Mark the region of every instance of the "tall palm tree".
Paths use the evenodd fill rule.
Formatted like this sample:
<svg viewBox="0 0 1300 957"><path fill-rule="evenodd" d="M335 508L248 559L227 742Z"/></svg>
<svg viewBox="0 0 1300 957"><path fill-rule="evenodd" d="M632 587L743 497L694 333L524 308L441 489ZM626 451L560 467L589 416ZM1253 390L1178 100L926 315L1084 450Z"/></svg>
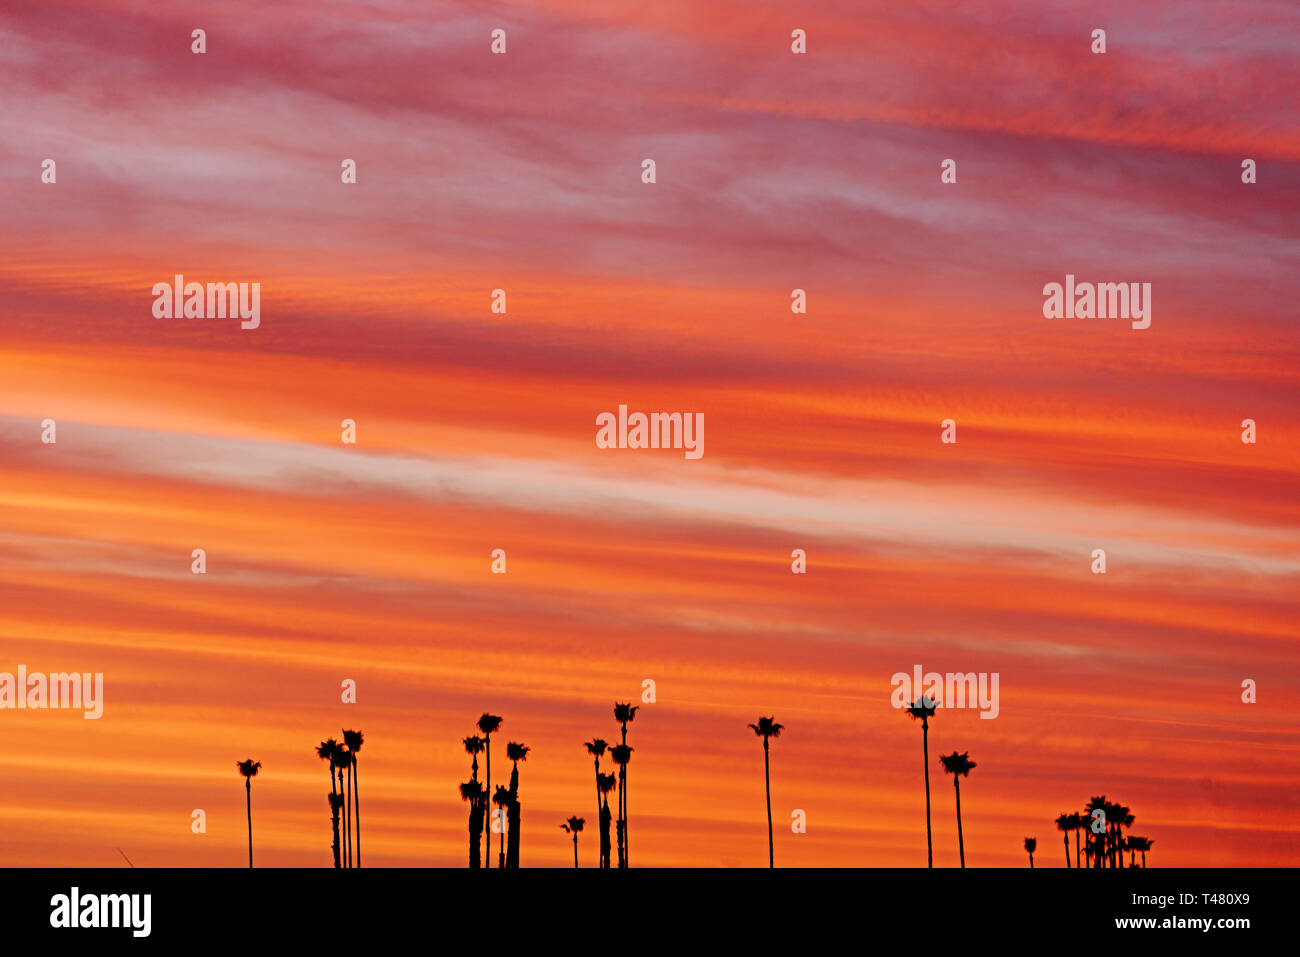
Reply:
<svg viewBox="0 0 1300 957"><path fill-rule="evenodd" d="M518 762L525 759L531 748L516 742L508 742L507 747L507 757L513 764L509 787L510 803L508 811L509 821L509 836L507 846L506 867L515 869L519 868L520 840L520 828L521 808L518 793Z"/></svg>
<svg viewBox="0 0 1300 957"><path fill-rule="evenodd" d="M484 712L477 721L477 727L484 738L486 757L486 793L492 794L491 781L490 742L492 734L498 732L504 718ZM490 866L490 832L488 838L488 846L485 850L485 866ZM488 823L484 820L485 829Z"/></svg>
<svg viewBox="0 0 1300 957"><path fill-rule="evenodd" d="M628 813L626 792L627 788L626 760L620 768L619 803L619 819L621 823L618 829L620 848L620 867L630 867L628 851ZM639 708L626 703L615 702L614 716L621 726L621 743L625 748L627 743L627 725L633 720ZM630 761L631 748L627 752Z"/></svg>
<svg viewBox="0 0 1300 957"><path fill-rule="evenodd" d="M469 802L470 807L468 823L469 843L469 869L481 869L480 845L483 831L483 818L485 807L485 791L482 784L475 779L470 781L460 784L459 789L462 800Z"/></svg>
<svg viewBox="0 0 1300 957"><path fill-rule="evenodd" d="M1131 827L1135 820L1135 817L1127 806L1118 803L1114 808L1115 835L1114 842L1116 850L1116 857L1115 866L1122 868L1122 853L1124 840L1123 829Z"/></svg>
<svg viewBox="0 0 1300 957"><path fill-rule="evenodd" d="M343 730L343 736L350 756L349 775L352 798L352 809L355 845L355 866L359 868L361 864L360 836L359 789L359 777L358 754L365 740L361 731Z"/></svg>
<svg viewBox="0 0 1300 957"><path fill-rule="evenodd" d="M492 797L492 803L498 808L499 838L499 869L503 869L505 865L505 844L506 828L505 813L511 804L511 795L506 786L498 784ZM488 851L490 852L490 833Z"/></svg>
<svg viewBox="0 0 1300 957"><path fill-rule="evenodd" d="M251 758L236 763L243 778L244 776L246 787L247 811L249 843L249 867L253 868L253 851L251 817L251 778L257 774L261 766L261 762L254 762Z"/></svg>
<svg viewBox="0 0 1300 957"><path fill-rule="evenodd" d="M1058 830L1062 833L1067 869L1071 866L1069 851L1069 846L1068 837L1070 830L1074 827L1072 814L1064 813L1057 817L1055 823Z"/></svg>
<svg viewBox="0 0 1300 957"><path fill-rule="evenodd" d="M1075 868L1079 870L1080 864L1080 833L1083 829L1085 825L1083 817L1080 813L1075 812L1070 815L1071 828L1074 832L1076 845Z"/></svg>
<svg viewBox="0 0 1300 957"><path fill-rule="evenodd" d="M351 806L349 778L345 778L345 771L349 771L351 766L351 756L343 742L339 745L339 774L341 790L344 796L344 819L343 836L344 840L343 859L343 868L349 868L353 866L352 853Z"/></svg>
<svg viewBox="0 0 1300 957"><path fill-rule="evenodd" d="M970 771L976 767L976 763L970 761L967 753L958 753L954 751L951 755L941 755L940 760L945 770L953 775L956 800L957 823L958 827L960 867L964 868L964 844L961 819L959 779L963 776L968 776Z"/></svg>
<svg viewBox="0 0 1300 957"><path fill-rule="evenodd" d="M1034 866L1033 857L1037 845L1036 838L1030 837L1024 838L1024 847L1029 856L1029 865L1032 870Z"/></svg>
<svg viewBox="0 0 1300 957"><path fill-rule="evenodd" d="M774 721L774 717L760 717L757 723L752 723L748 725L762 740L764 753L767 818L769 837L769 869L774 867L773 828L772 823L770 791L770 769L769 742L771 738L780 736L784 726Z"/></svg>
<svg viewBox="0 0 1300 957"><path fill-rule="evenodd" d="M633 748L625 744L614 745L610 750L610 757L618 767L619 797L619 804L620 808L624 807L623 791L626 786L626 770ZM627 867L626 844L626 821L624 817L620 817L616 822L616 842L620 869Z"/></svg>
<svg viewBox="0 0 1300 957"><path fill-rule="evenodd" d="M615 786L617 778L614 773L598 775L597 786L600 795L603 799L599 813L601 867L609 869L611 865L612 848L611 833L611 814L608 803L608 794Z"/></svg>
<svg viewBox="0 0 1300 957"><path fill-rule="evenodd" d="M318 757L330 762L331 791L329 797L331 812L332 832L333 842L331 846L335 869L341 868L340 827L340 814L341 802L337 787L335 774L336 766L336 760L340 746L336 739L328 739L320 743L316 750Z"/></svg>
<svg viewBox="0 0 1300 957"><path fill-rule="evenodd" d="M578 858L578 834L583 831L586 819L574 816L569 818L565 824L559 825L562 829L571 834L573 838L575 869L579 867Z"/></svg>
<svg viewBox="0 0 1300 957"><path fill-rule="evenodd" d="M608 744L603 738L593 738L593 740L585 743L585 747L589 755L594 757L597 792L597 807L598 813L597 818L599 822L601 803L600 780L600 760L607 750ZM602 856L600 866L606 866Z"/></svg>
<svg viewBox="0 0 1300 957"><path fill-rule="evenodd" d="M937 706L933 699L923 695L918 701L913 702L904 710L914 719L918 718L922 721L923 735L923 760L926 800L927 844L928 867L933 867L930 790L928 756L928 721L935 711Z"/></svg>

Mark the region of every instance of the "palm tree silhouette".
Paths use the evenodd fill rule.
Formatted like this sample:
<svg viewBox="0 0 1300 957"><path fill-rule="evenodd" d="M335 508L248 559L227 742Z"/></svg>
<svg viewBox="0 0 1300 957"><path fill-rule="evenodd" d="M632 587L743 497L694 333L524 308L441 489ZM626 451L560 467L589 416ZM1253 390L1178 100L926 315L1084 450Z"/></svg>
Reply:
<svg viewBox="0 0 1300 957"><path fill-rule="evenodd" d="M464 737L462 742L465 752L470 755L472 760L471 771L471 781L477 782L479 768L478 755L484 752L485 744L483 737L475 735ZM483 867L490 867L490 832L485 837L487 847L483 860ZM484 787L484 795L486 800L488 793Z"/></svg>
<svg viewBox="0 0 1300 957"><path fill-rule="evenodd" d="M1130 828L1135 821L1135 817L1127 806L1118 803L1114 808L1115 814L1114 820L1115 826L1115 843L1116 857L1115 866L1122 868L1123 829Z"/></svg>
<svg viewBox="0 0 1300 957"><path fill-rule="evenodd" d="M1030 837L1024 838L1024 847L1029 856L1029 865L1032 870L1034 866L1033 857L1037 845L1036 838Z"/></svg>
<svg viewBox="0 0 1300 957"><path fill-rule="evenodd" d="M486 790L490 795L491 791L490 739L492 734L498 731L504 718L485 712L478 718L477 726L485 741L486 763ZM488 840L488 846L485 850L485 856L484 860L485 866L490 866L490 834ZM484 825L485 829L487 825L486 819Z"/></svg>
<svg viewBox="0 0 1300 957"><path fill-rule="evenodd" d="M599 793L604 799L599 812L601 868L609 869L611 864L612 849L611 834L611 814L608 804L608 794L614 787L617 779L614 773L598 775L597 786Z"/></svg>
<svg viewBox="0 0 1300 957"><path fill-rule="evenodd" d="M478 760L478 755L484 752L485 743L483 738L473 734L473 736L468 736L463 739L463 746L466 753L472 757L472 780L477 780L479 767Z"/></svg>
<svg viewBox="0 0 1300 957"><path fill-rule="evenodd" d="M1142 855L1142 868L1146 868L1146 861L1145 856L1147 851L1151 849L1152 841L1144 837L1130 836L1126 841L1131 852L1140 852ZM1133 866L1133 858L1131 854L1131 866Z"/></svg>
<svg viewBox="0 0 1300 957"><path fill-rule="evenodd" d="M351 767L351 757L345 745L341 743L339 749L339 769L340 787L344 797L344 817L343 836L344 840L343 859L343 867L348 868L352 867L352 843L350 787L344 773Z"/></svg>
<svg viewBox="0 0 1300 957"><path fill-rule="evenodd" d="M589 755L593 756L596 777L598 820L601 806L600 777L600 759L605 753L608 746L606 740L599 738L593 738L593 740L584 744ZM607 866L602 855L601 862L598 866L603 867Z"/></svg>
<svg viewBox="0 0 1300 957"><path fill-rule="evenodd" d="M485 808L485 792L482 784L475 779L459 785L461 799L470 803L468 824L469 840L469 869L480 869L482 865L480 850L483 828L483 816Z"/></svg>
<svg viewBox="0 0 1300 957"><path fill-rule="evenodd" d="M626 759L620 768L619 805L619 824L620 867L630 867L628 849L628 812L626 792L627 786ZM627 726L633 720L639 708L626 703L615 703L614 710L615 719L621 724L622 744L626 748ZM630 761L631 748L627 752Z"/></svg>
<svg viewBox="0 0 1300 957"><path fill-rule="evenodd" d="M499 829L499 869L504 869L505 863L505 844L506 828L505 813L511 802L510 791L503 785L497 785L491 801L498 809L497 818ZM488 852L490 855L490 834Z"/></svg>
<svg viewBox="0 0 1300 957"><path fill-rule="evenodd" d="M569 818L565 824L559 826L564 830L572 834L573 840L575 869L579 867L578 858L578 834L583 831L586 819L574 816Z"/></svg>
<svg viewBox="0 0 1300 957"><path fill-rule="evenodd" d="M1070 831L1075 827L1073 820L1074 816L1068 813L1063 813L1057 817L1055 822L1058 830L1062 833L1067 869L1071 866L1070 860L1068 836Z"/></svg>
<svg viewBox="0 0 1300 957"><path fill-rule="evenodd" d="M904 710L914 719L918 718L922 721L923 735L923 760L926 800L927 844L928 867L933 867L930 790L928 756L928 720L934 713L937 706L933 699L923 695L920 700L912 703Z"/></svg>
<svg viewBox="0 0 1300 957"><path fill-rule="evenodd" d="M521 807L518 795L518 762L525 759L531 748L516 742L508 742L507 747L507 758L513 762L509 791L510 797L509 814L509 836L507 846L506 867L515 869L519 868Z"/></svg>
<svg viewBox="0 0 1300 957"><path fill-rule="evenodd" d="M364 740L362 731L344 730L343 734L350 758L349 767L349 775L352 797L352 814L354 819L355 865L358 869L361 865L360 838L359 789L359 773L357 757Z"/></svg>
<svg viewBox="0 0 1300 957"><path fill-rule="evenodd" d="M335 770L340 744L334 739L328 739L320 743L316 750L318 757L330 762L331 791L329 797L329 803L331 810L332 833L333 841L331 849L335 868L341 868L340 827L340 822L339 818L341 803L336 784Z"/></svg>
<svg viewBox="0 0 1300 957"><path fill-rule="evenodd" d="M957 823L958 827L960 867L964 868L964 844L961 820L960 795L959 781L961 776L968 776L970 771L976 767L976 763L970 761L967 753L958 753L954 751L951 755L941 755L940 760L945 770L953 775L956 800Z"/></svg>
<svg viewBox="0 0 1300 957"><path fill-rule="evenodd" d="M769 837L769 869L774 867L773 828L772 823L770 791L770 769L769 744L770 738L779 737L784 725L774 722L774 717L760 717L757 723L748 724L757 736L761 736L764 753L767 818Z"/></svg>
<svg viewBox="0 0 1300 957"><path fill-rule="evenodd" d="M1081 863L1080 858L1080 832L1084 827L1084 818L1080 813L1076 812L1070 814L1070 827L1074 832L1076 845L1075 868L1079 869Z"/></svg>
<svg viewBox="0 0 1300 957"><path fill-rule="evenodd" d="M619 803L621 808L625 808L625 802L623 793L626 786L626 768L633 750L630 746L623 744L613 746L610 750L611 758L618 767L619 795ZM626 817L620 817L616 823L616 834L620 868L627 868L626 839Z"/></svg>
<svg viewBox="0 0 1300 957"><path fill-rule="evenodd" d="M244 776L246 787L247 812L249 843L249 867L253 868L253 854L251 812L251 778L257 774L261 766L261 762L255 762L251 758L236 763L243 778Z"/></svg>

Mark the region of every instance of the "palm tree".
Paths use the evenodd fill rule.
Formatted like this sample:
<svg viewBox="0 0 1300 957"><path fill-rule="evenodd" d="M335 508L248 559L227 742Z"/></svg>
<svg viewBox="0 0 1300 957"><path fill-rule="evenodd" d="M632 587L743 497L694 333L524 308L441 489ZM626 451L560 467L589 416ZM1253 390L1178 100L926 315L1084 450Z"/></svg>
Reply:
<svg viewBox="0 0 1300 957"><path fill-rule="evenodd" d="M498 784L492 798L492 803L498 808L499 838L499 869L503 869L505 865L505 838L506 834L505 819L505 813L511 802L510 792L505 786ZM490 835L488 851L490 855Z"/></svg>
<svg viewBox="0 0 1300 957"><path fill-rule="evenodd" d="M485 741L486 763L486 792L492 794L491 784L490 743L491 734L497 732L504 718L485 712L478 719L477 726ZM485 866L490 866L490 834L488 846L485 850ZM487 825L486 819L484 825L485 829Z"/></svg>
<svg viewBox="0 0 1300 957"><path fill-rule="evenodd" d="M1151 849L1152 841L1143 837L1131 836L1127 840L1128 847L1133 852L1140 852L1142 855L1142 868L1146 868L1145 856L1147 851ZM1131 867L1133 863L1133 858L1131 854Z"/></svg>
<svg viewBox="0 0 1300 957"><path fill-rule="evenodd" d="M958 753L954 751L951 755L941 755L940 760L945 770L953 775L954 786L955 790L959 846L960 867L964 868L964 844L961 820L959 780L961 776L968 776L970 771L976 767L976 763L970 761L967 753Z"/></svg>
<svg viewBox="0 0 1300 957"><path fill-rule="evenodd" d="M482 784L474 779L459 786L461 799L470 803L468 826L469 838L469 869L480 869L482 865L480 854L480 846L483 830L483 816L485 808L485 792Z"/></svg>
<svg viewBox="0 0 1300 957"><path fill-rule="evenodd" d="M775 722L773 717L760 717L757 723L752 723L748 726L758 735L762 737L763 748L764 752L767 817L769 836L769 868L774 868L774 858L773 835L770 794L770 773L769 740L774 737L779 737L784 725Z"/></svg>
<svg viewBox="0 0 1300 957"><path fill-rule="evenodd" d="M1030 837L1024 838L1024 847L1029 855L1029 865L1032 870L1034 866L1033 857L1037 845L1036 838Z"/></svg>
<svg viewBox="0 0 1300 957"><path fill-rule="evenodd" d="M466 754L470 755L472 760L471 769L471 781L477 782L479 767L478 755L485 751L485 743L483 738L473 734L462 739L463 746ZM484 837L487 842L487 848L484 855L483 866L486 867L490 866L490 832ZM486 798L488 793L485 787L484 792Z"/></svg>
<svg viewBox="0 0 1300 957"><path fill-rule="evenodd" d="M600 780L601 775L599 769L600 759L605 753L608 746L606 740L599 738L593 738L593 740L584 744L589 755L594 756L594 762L597 790L597 805L598 813L597 820L599 821L601 803ZM604 867L606 864L602 856L601 862L599 866Z"/></svg>
<svg viewBox="0 0 1300 957"><path fill-rule="evenodd" d="M610 869L612 852L611 841L611 814L608 804L608 794L614 787L617 779L616 774L598 774L597 787L600 795L604 799L599 812L601 868Z"/></svg>
<svg viewBox="0 0 1300 957"><path fill-rule="evenodd" d="M1127 806L1117 804L1114 808L1115 814L1114 820L1115 824L1115 841L1116 857L1115 866L1122 868L1123 833L1123 829L1130 828L1135 821L1135 817Z"/></svg>
<svg viewBox="0 0 1300 957"><path fill-rule="evenodd" d="M521 807L518 795L518 762L525 759L531 748L516 742L508 742L507 747L507 758L514 763L509 786L510 803L508 811L509 821L509 837L507 846L506 867L515 869L519 868L520 830Z"/></svg>
<svg viewBox="0 0 1300 957"><path fill-rule="evenodd" d="M251 778L257 774L261 766L261 762L254 762L251 758L236 763L243 778L244 776L246 787L247 811L249 842L249 867L253 868L253 851L251 817Z"/></svg>
<svg viewBox="0 0 1300 957"><path fill-rule="evenodd" d="M1084 818L1080 813L1075 812L1070 815L1070 829L1074 831L1076 842L1075 869L1079 869L1080 865L1080 832L1084 827Z"/></svg>
<svg viewBox="0 0 1300 957"><path fill-rule="evenodd" d="M925 782L926 802L928 868L933 866L931 819L931 811L928 756L928 720L934 713L937 706L933 699L923 696L919 701L913 702L905 709L912 719L918 718L922 721L923 735L923 762Z"/></svg>
<svg viewBox="0 0 1300 957"><path fill-rule="evenodd" d="M619 836L620 854L620 867L629 867L627 823L628 812L626 793L627 785L626 760L620 769L619 804L620 816ZM633 720L639 708L626 703L615 703L614 710L614 717L621 725L622 745L626 748L627 725ZM631 748L627 752L630 761Z"/></svg>
<svg viewBox="0 0 1300 957"><path fill-rule="evenodd" d="M484 738L476 736L468 736L463 739L463 744L465 752L472 757L472 780L477 780L479 766L478 761L478 755L484 752L485 746Z"/></svg>
<svg viewBox="0 0 1300 957"><path fill-rule="evenodd" d="M1067 813L1062 813L1055 821L1057 829L1062 833L1067 869L1071 866L1070 860L1068 839L1069 831L1074 827L1073 816Z"/></svg>
<svg viewBox="0 0 1300 957"><path fill-rule="evenodd" d="M575 869L579 867L578 858L578 834L583 831L586 819L574 816L569 818L565 824L560 825L561 828L573 836Z"/></svg>
<svg viewBox="0 0 1300 957"><path fill-rule="evenodd" d="M633 749L626 744L614 745L610 750L611 758L618 767L619 795L619 802L620 808L624 807L623 791L626 785L626 767ZM618 851L620 869L627 867L626 844L626 821L624 817L620 817L616 822L616 840Z"/></svg>
<svg viewBox="0 0 1300 957"><path fill-rule="evenodd" d="M340 746L336 739L329 739L320 743L316 751L318 757L330 762L331 791L329 797L329 802L331 810L332 832L333 837L332 850L334 865L336 869L341 867L340 845L340 815L341 800L336 785L335 771L336 767L336 759Z"/></svg>
<svg viewBox="0 0 1300 957"><path fill-rule="evenodd" d="M350 756L349 775L352 797L352 811L354 822L355 854L355 865L358 869L361 865L360 838L359 789L359 773L357 757L365 739L361 731L343 730L343 736Z"/></svg>
<svg viewBox="0 0 1300 957"><path fill-rule="evenodd" d="M344 842L343 865L346 869L352 867L352 842L350 786L345 780L344 771L351 768L351 756L344 743L339 745L339 769L340 787L345 799L344 806L344 825L343 832Z"/></svg>

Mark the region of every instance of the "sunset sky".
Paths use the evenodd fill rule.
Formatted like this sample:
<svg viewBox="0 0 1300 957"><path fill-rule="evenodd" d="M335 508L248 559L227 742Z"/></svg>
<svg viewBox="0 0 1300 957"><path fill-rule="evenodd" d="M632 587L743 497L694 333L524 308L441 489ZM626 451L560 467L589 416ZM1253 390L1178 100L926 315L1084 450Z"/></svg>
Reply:
<svg viewBox="0 0 1300 957"><path fill-rule="evenodd" d="M925 866L921 727L889 703L894 672L998 672L1000 715L940 710L930 732L936 867L958 864L952 788L937 755L966 750L978 766L961 785L967 865L1024 867L1023 837L1038 837L1037 866L1064 867L1055 818L1102 794L1131 807L1153 866L1300 864L1300 7L1286 2L765 2L761 0L182 3L6 0L0 27L0 670L104 672L104 718L67 711L0 711L0 865L126 865L246 865L245 791L234 762L252 756L255 859L262 866L330 866L327 768L313 748L345 727L365 732L359 770L364 866L465 865L464 738L483 710L506 718L493 743L493 783L504 783L508 739L533 748L521 770L523 866L571 865L567 816L586 816L582 866L597 863L594 777L583 741L618 736L611 707L658 686L630 728L629 835L634 866L764 866L767 855L762 746L746 725L770 714L787 727L771 751L776 865ZM618 408L705 413L705 453L597 448L595 418ZM154 318L152 285L180 273L197 282L261 282L261 321ZM1152 322L1043 318L1043 285L1081 280L1152 283ZM492 29L507 30L507 54L490 54ZM957 421L958 443L940 444L942 420ZM207 550L207 575L190 573L194 548ZM807 290L808 314L791 314L794 288ZM794 548L807 550L808 574L791 574ZM507 290L508 314L490 312L494 288ZM790 52L794 28L807 31L807 55ZM357 161L357 184L339 181L344 158ZM341 420L357 422L357 444L340 442ZM1106 549L1107 574L1090 573L1094 548ZM1107 53L1089 51L1094 28L1107 30ZM1242 184L1242 159L1256 160L1258 183Z"/></svg>

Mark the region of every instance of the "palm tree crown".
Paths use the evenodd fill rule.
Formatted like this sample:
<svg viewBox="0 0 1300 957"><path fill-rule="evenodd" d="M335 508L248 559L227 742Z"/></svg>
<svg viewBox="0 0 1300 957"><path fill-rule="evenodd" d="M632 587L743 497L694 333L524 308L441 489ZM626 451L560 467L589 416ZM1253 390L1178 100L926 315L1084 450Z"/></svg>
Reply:
<svg viewBox="0 0 1300 957"><path fill-rule="evenodd" d="M526 756L531 749L527 746L516 742L509 742L507 745L507 758L517 764L517 761L526 760Z"/></svg>
<svg viewBox="0 0 1300 957"><path fill-rule="evenodd" d="M247 759L236 763L242 776L249 778L256 776L261 766L261 762L256 762L251 759Z"/></svg>
<svg viewBox="0 0 1300 957"><path fill-rule="evenodd" d="M958 753L954 751L951 755L941 755L940 760L946 772L950 773L955 776L969 776L969 772L978 765L969 760L968 752Z"/></svg>
<svg viewBox="0 0 1300 957"><path fill-rule="evenodd" d="M775 737L779 737L781 732L785 727L781 724L775 722L774 717L760 717L757 723L752 723L748 725L756 734L766 739Z"/></svg>

